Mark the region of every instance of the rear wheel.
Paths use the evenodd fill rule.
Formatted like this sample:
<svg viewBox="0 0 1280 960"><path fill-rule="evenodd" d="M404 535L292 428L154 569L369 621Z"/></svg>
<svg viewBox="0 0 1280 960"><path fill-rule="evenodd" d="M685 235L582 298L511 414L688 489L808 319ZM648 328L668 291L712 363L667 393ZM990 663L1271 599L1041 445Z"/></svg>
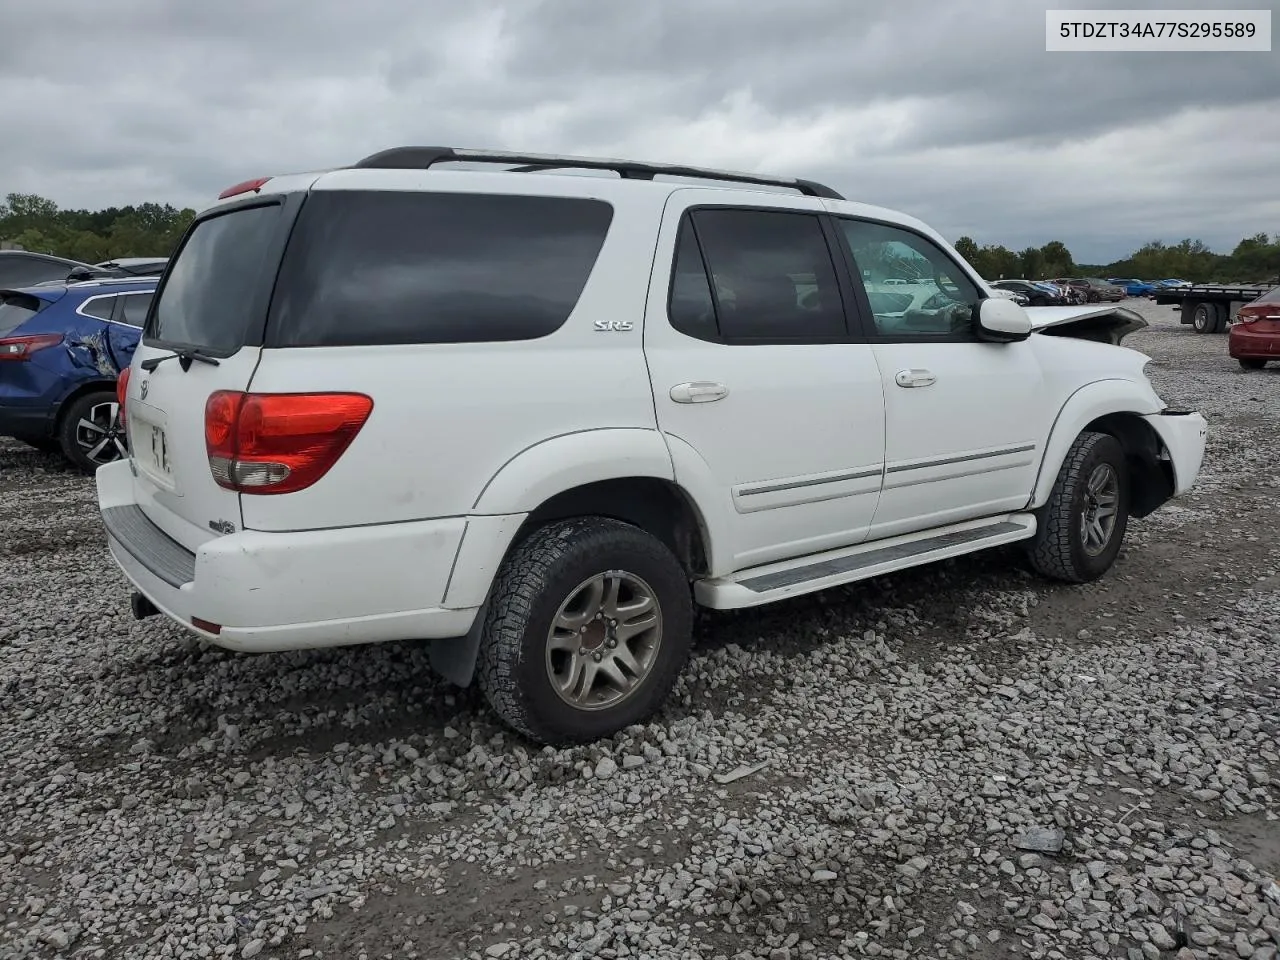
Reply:
<svg viewBox="0 0 1280 960"><path fill-rule="evenodd" d="M85 394L70 402L62 417L58 435L59 445L65 458L82 472L92 474L102 465L119 459L128 455L126 439L118 415L119 408L115 390L101 390Z"/></svg>
<svg viewBox="0 0 1280 960"><path fill-rule="evenodd" d="M1068 582L1080 583L1097 579L1110 568L1119 552L1127 526L1130 492L1126 459L1122 445L1111 435L1086 431L1076 438L1060 469L1048 502L1038 513L1039 527L1029 546L1029 557L1034 568L1044 575Z"/></svg>
<svg viewBox="0 0 1280 960"><path fill-rule="evenodd" d="M1258 370L1263 369L1267 361L1265 359L1249 358L1242 358L1238 360L1241 367L1248 370Z"/></svg>
<svg viewBox="0 0 1280 960"><path fill-rule="evenodd" d="M479 684L493 708L507 724L540 743L559 745L597 740L650 717L668 696L689 654L692 630L692 601L687 577L675 556L660 541L630 524L590 517L556 522L539 529L512 551L500 569L481 638L478 669Z"/></svg>
<svg viewBox="0 0 1280 960"><path fill-rule="evenodd" d="M1216 333L1221 329L1223 322L1223 316L1220 308L1217 304L1208 302L1199 302L1194 306L1192 324L1194 329L1199 333Z"/></svg>

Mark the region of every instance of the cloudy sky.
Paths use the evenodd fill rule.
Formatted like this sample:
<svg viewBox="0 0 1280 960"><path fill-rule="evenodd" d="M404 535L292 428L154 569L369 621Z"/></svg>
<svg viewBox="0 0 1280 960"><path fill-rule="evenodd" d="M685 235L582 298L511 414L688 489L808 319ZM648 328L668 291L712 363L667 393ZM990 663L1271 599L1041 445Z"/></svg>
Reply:
<svg viewBox="0 0 1280 960"><path fill-rule="evenodd" d="M0 58L0 192L36 192L70 208L153 201L200 208L228 184L253 176L342 165L386 146L416 143L597 154L791 174L826 181L849 197L896 207L923 218L953 240L964 234L1016 248L1061 238L1081 261L1114 260L1148 239L1196 237L1227 251L1242 235L1280 230L1280 53L1045 53L1045 3L992 0L967 5L928 0L789 0L788 4L721 0L507 0L215 0L0 0L0 35L9 39ZM1081 7L1140 7L1144 3L1092 0ZM1272 6L1198 0L1197 7Z"/></svg>

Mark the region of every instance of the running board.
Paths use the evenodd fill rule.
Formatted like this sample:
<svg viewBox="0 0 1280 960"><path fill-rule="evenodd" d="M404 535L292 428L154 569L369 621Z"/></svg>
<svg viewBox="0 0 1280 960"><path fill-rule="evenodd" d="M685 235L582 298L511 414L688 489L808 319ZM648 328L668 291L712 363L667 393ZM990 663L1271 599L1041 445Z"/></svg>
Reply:
<svg viewBox="0 0 1280 960"><path fill-rule="evenodd" d="M1036 517L1029 513L1018 513L974 521L862 544L857 546L754 567L723 578L697 581L694 586L696 600L702 605L714 609L735 609L760 605L788 597L805 594L1034 537L1037 527Z"/></svg>

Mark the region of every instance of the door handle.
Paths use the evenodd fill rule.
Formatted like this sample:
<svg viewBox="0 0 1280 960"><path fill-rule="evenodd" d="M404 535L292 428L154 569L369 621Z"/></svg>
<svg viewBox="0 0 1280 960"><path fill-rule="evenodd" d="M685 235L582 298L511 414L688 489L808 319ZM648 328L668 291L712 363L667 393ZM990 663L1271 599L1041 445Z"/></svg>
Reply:
<svg viewBox="0 0 1280 960"><path fill-rule="evenodd" d="M672 387L669 393L672 400L678 403L698 403L713 402L723 398L729 394L729 388L723 384L713 382L699 381L680 384Z"/></svg>
<svg viewBox="0 0 1280 960"><path fill-rule="evenodd" d="M933 384L936 380L935 376L929 371L925 369L908 369L899 371L895 377L895 381L898 386L906 388L925 387Z"/></svg>

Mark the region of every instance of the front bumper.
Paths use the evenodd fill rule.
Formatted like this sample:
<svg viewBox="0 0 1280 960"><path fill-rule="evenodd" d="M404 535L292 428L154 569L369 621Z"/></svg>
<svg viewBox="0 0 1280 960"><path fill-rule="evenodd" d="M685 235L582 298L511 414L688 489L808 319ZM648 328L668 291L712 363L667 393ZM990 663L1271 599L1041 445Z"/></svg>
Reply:
<svg viewBox="0 0 1280 960"><path fill-rule="evenodd" d="M1207 441L1207 422L1201 413L1166 410L1160 413L1148 415L1144 418L1158 434L1168 452L1174 475L1174 497L1191 490L1201 469Z"/></svg>
<svg viewBox="0 0 1280 960"><path fill-rule="evenodd" d="M245 652L269 652L409 639L447 639L465 636L474 620L481 600L445 607L445 599L467 525L465 517L327 530L280 533L241 531L211 539L192 552L151 523L136 501L127 460L102 466L94 475L110 553L126 576L163 614L214 645Z"/></svg>

